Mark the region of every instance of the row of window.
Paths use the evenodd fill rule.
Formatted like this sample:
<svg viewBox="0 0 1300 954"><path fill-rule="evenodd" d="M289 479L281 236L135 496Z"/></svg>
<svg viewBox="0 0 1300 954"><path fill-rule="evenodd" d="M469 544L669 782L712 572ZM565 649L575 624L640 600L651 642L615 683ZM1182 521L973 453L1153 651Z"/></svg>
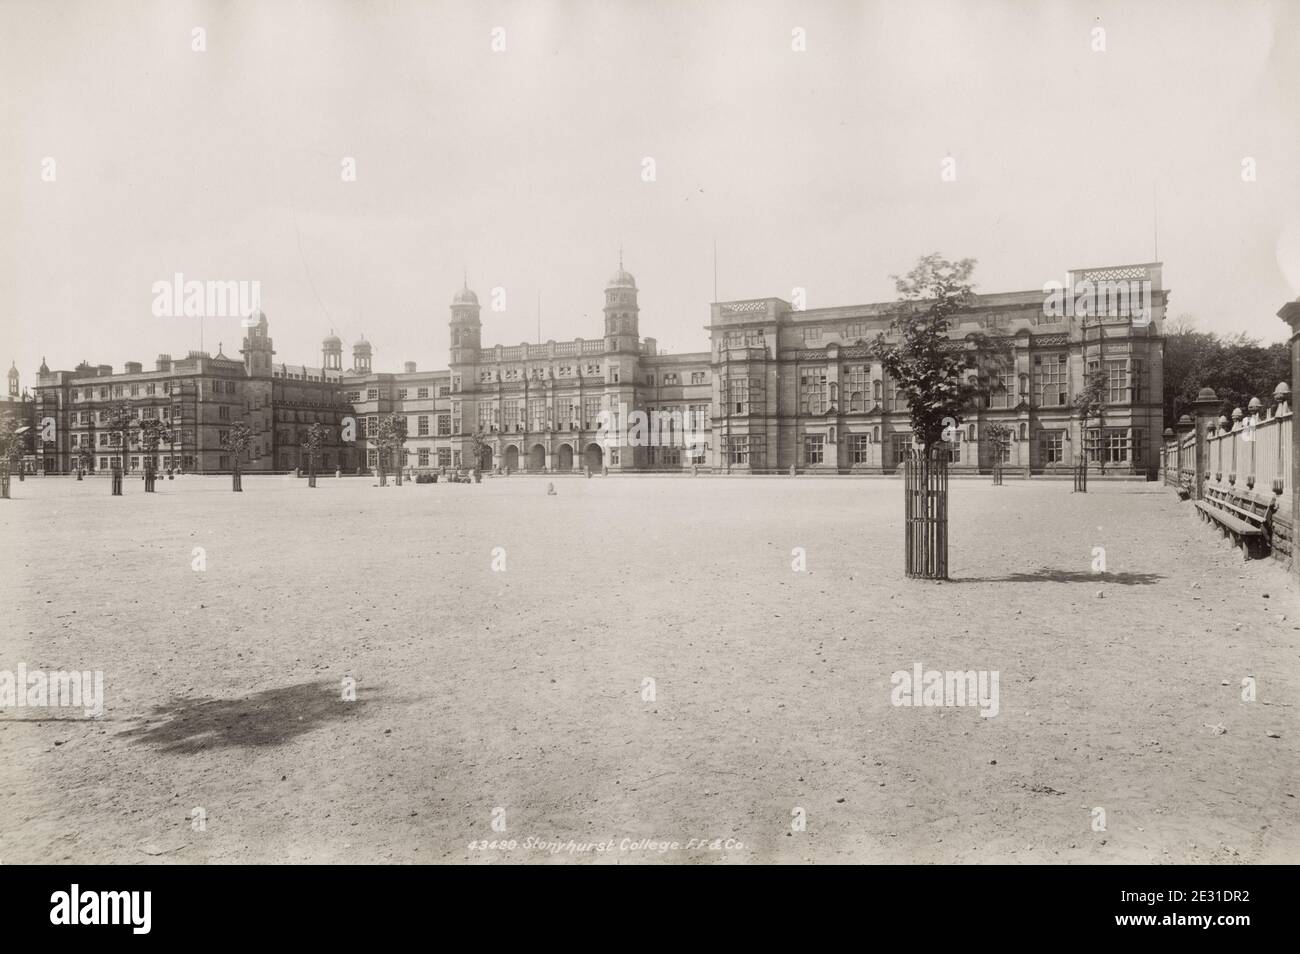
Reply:
<svg viewBox="0 0 1300 954"><path fill-rule="evenodd" d="M1144 433L1142 428L1090 428L1085 431L1085 452L1090 462L1140 465L1143 461ZM1036 465L1043 466L1065 463L1066 430L1059 429L1038 431ZM874 463L869 447L880 442L879 427L870 434L853 434L848 436L849 461L853 464ZM805 435L803 447L805 465L813 465L826 463L826 435ZM890 433L891 462L899 462L918 447L911 432ZM949 462L958 463L962 461L962 448L973 446L959 431L954 441L945 442ZM1009 462L1012 455L1009 441L999 448L1002 462ZM1027 436L1027 426L1022 424L1022 440ZM978 448L970 453L978 455ZM733 463L741 462L733 458Z"/></svg>

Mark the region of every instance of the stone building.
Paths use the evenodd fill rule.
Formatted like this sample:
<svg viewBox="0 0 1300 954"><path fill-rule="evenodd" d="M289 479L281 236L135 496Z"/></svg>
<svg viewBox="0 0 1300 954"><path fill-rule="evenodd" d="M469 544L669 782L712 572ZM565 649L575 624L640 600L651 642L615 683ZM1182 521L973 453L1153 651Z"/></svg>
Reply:
<svg viewBox="0 0 1300 954"><path fill-rule="evenodd" d="M480 303L466 282L449 304L449 368L424 372L408 361L399 373L374 370L374 345L363 337L352 348L351 367L343 368L343 342L332 333L323 340L320 367L277 364L265 314L251 315L239 360L195 351L179 362L161 354L152 372L128 362L122 373L84 363L71 372L41 368L36 394L39 416L55 416L57 438L37 450L45 471L69 473L76 447L89 445L102 469L116 451L103 425L108 404L127 399L141 417L156 416L173 423L172 442L160 449L158 465L205 473L231 468L223 440L232 422L243 419L254 431L246 472L285 472L304 465L302 438L310 423L325 423L329 436L320 467L352 473L377 467L381 451L373 438L383 416L400 413L408 424L403 466L417 470L474 467L489 469L551 473L689 470L693 466L729 473L800 472L834 474L894 472L912 444L906 401L869 352L869 342L888 330L893 302L801 310L776 297L713 303L707 352L660 355L655 338L641 336L637 282L621 262L604 289L603 333L599 338L484 346ZM1139 318L1110 298L1086 314L1052 312L1042 289L978 295L949 331L954 349L976 330L1000 342L1003 355L989 373L1001 386L954 430L948 452L953 470L987 470L1000 453L1005 466L1027 474L1069 469L1086 452L1113 472L1154 473L1161 430L1163 325L1166 296L1158 263L1069 272L1066 288L1145 283L1147 311ZM1091 370L1104 370L1108 385L1105 419L1083 423L1071 403ZM991 421L1006 423L1012 439L996 448L987 436ZM129 449L129 469L140 467L138 447ZM638 411L653 426L637 432Z"/></svg>
<svg viewBox="0 0 1300 954"><path fill-rule="evenodd" d="M970 410L948 447L952 471L988 470L999 452L1006 467L1028 474L1068 470L1085 452L1112 472L1155 474L1162 423L1163 319L1168 292L1162 287L1159 263L1071 271L1064 288L1105 288L1116 283L1147 282L1149 313L1136 321L1116 298L1105 299L1092 315L1046 314L1044 290L976 295L969 309L951 324L949 336L956 350L972 332L981 332L1002 345L1004 356L989 373L1001 386L979 407ZM812 473L893 472L913 445L906 400L870 354L869 343L889 330L891 303L796 310L785 300L770 298L714 303L710 328L714 387L713 426L719 452L709 463L729 472L787 471L791 466ZM1081 422L1072 404L1088 372L1100 369L1106 373L1108 405L1102 421ZM995 447L986 432L992 420L1009 426L1011 440Z"/></svg>

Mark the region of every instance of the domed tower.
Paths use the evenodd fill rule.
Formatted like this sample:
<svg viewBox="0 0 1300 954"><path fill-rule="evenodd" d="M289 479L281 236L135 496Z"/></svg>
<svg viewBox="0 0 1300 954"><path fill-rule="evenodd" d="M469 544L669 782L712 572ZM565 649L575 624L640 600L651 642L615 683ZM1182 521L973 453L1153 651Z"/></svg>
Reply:
<svg viewBox="0 0 1300 954"><path fill-rule="evenodd" d="M331 331L330 335L322 340L322 368L326 371L333 370L342 372L342 340Z"/></svg>
<svg viewBox="0 0 1300 954"><path fill-rule="evenodd" d="M19 395L20 374L16 368L16 363L11 362L11 367L7 373L8 381L8 396L15 398Z"/></svg>
<svg viewBox="0 0 1300 954"><path fill-rule="evenodd" d="M623 268L622 255L620 250L619 269L607 284L605 291L604 317L606 352L625 352L636 353L639 349L639 308L637 298L638 292L634 277Z"/></svg>
<svg viewBox="0 0 1300 954"><path fill-rule="evenodd" d="M243 321L247 330L241 350L247 375L251 377L272 377L272 357L275 353L269 335L269 325L265 314L258 308Z"/></svg>
<svg viewBox="0 0 1300 954"><path fill-rule="evenodd" d="M353 346L353 372L357 374L370 374L372 370L372 346L363 336Z"/></svg>
<svg viewBox="0 0 1300 954"><path fill-rule="evenodd" d="M453 379L452 391L474 389L477 378L477 368L481 338L480 306L476 294L469 289L466 281L461 290L456 292L451 303L451 316L449 324L450 340L450 368ZM455 385L458 377L460 388Z"/></svg>

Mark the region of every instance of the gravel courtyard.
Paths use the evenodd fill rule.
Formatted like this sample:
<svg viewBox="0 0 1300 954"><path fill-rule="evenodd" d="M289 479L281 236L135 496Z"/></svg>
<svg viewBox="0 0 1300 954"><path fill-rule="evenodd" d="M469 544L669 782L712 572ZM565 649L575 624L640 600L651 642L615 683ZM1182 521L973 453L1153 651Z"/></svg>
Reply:
<svg viewBox="0 0 1300 954"><path fill-rule="evenodd" d="M0 862L798 862L1299 862L1300 598L1276 562L1246 563L1159 484L1094 481L1087 495L1071 494L1068 481L953 480L950 584L908 582L902 575L902 486L896 479L566 478L494 478L475 485L374 486L371 479L244 478L244 494L230 494L228 477L164 480L150 497L135 479L114 499L105 480L27 479L0 506L1 670L103 670L105 715L95 720L62 708L0 708ZM1001 709L989 719L973 707L892 706L891 673L924 669L998 671ZM1095 547L1104 547L1107 574L1094 574ZM1256 679L1256 700L1242 701L1244 678ZM355 679L356 701L344 700L344 678Z"/></svg>

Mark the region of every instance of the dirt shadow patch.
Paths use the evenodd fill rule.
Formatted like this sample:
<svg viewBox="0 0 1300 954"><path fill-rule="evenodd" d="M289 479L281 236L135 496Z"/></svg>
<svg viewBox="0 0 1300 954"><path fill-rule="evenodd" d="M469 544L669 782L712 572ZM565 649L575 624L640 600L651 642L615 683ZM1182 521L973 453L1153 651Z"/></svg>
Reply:
<svg viewBox="0 0 1300 954"><path fill-rule="evenodd" d="M265 690L244 697L225 699L205 697L176 700L154 707L141 725L119 733L120 737L155 746L168 753L189 754L213 748L256 748L280 745L326 724L355 717L366 703L359 694L355 702L342 701L339 683L330 682L308 682Z"/></svg>
<svg viewBox="0 0 1300 954"><path fill-rule="evenodd" d="M1145 572L1099 573L1043 568L1031 573L1014 573L999 577L970 577L954 578L950 582L961 583L1036 583L1040 582L1133 585L1150 585L1166 578L1161 574Z"/></svg>

